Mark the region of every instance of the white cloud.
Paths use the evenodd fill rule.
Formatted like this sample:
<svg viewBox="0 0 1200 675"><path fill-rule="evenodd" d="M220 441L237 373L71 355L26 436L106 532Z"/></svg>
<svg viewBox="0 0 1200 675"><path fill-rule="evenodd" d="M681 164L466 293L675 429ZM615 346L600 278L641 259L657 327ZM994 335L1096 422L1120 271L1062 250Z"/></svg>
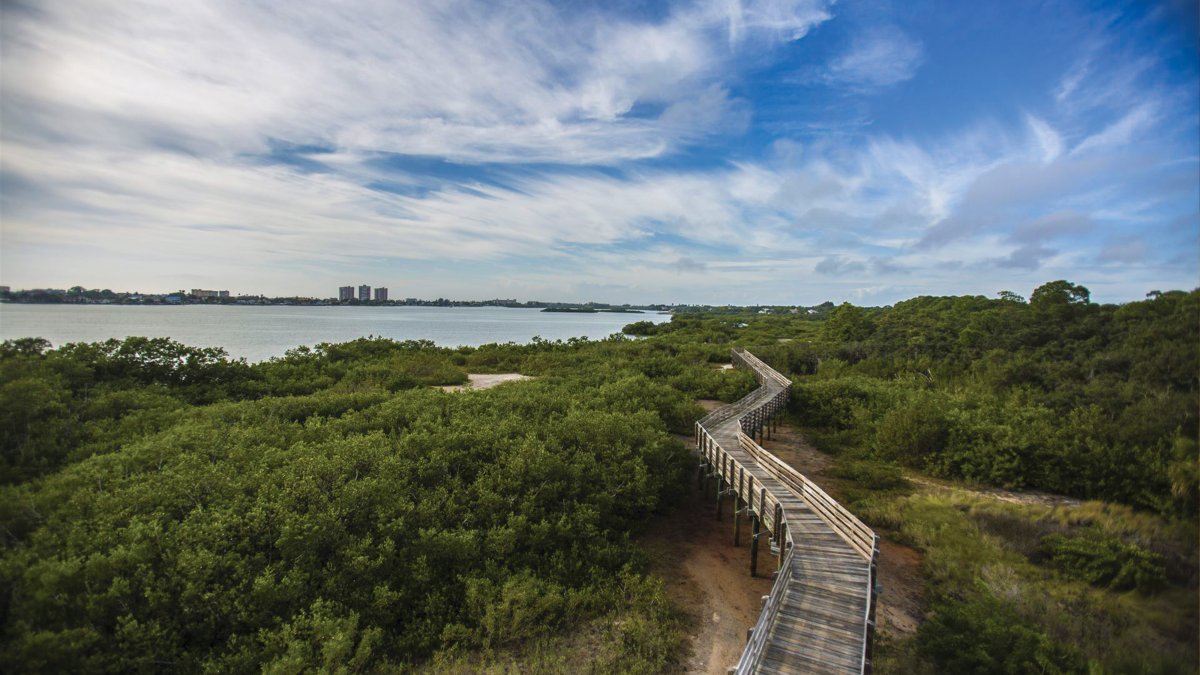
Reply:
<svg viewBox="0 0 1200 675"><path fill-rule="evenodd" d="M792 41L802 38L815 26L833 17L828 8L834 3L818 0L725 0L730 43L735 45L743 40L746 35L754 31L765 31L781 39Z"/></svg>
<svg viewBox="0 0 1200 675"><path fill-rule="evenodd" d="M862 88L878 88L890 86L912 78L924 59L923 45L899 29L891 26L880 26L855 36L848 50L832 61L826 70L825 77L827 81Z"/></svg>
<svg viewBox="0 0 1200 675"><path fill-rule="evenodd" d="M1063 76L1054 92L1055 100L1061 104L1069 100L1079 88L1081 84L1090 73L1092 65L1092 54L1090 53L1075 62Z"/></svg>
<svg viewBox="0 0 1200 675"><path fill-rule="evenodd" d="M729 63L717 30L735 15L742 30L787 30L792 38L828 16L820 2L750 3L738 10L706 4L678 7L662 21L640 20L593 11L566 15L550 3L403 3L369 0L348 6L310 0L270 6L235 2L63 1L32 9L6 10L4 26L6 121L15 119L6 135L27 132L89 144L107 138L119 144L172 142L195 151L259 152L269 136L297 143L336 144L341 150L433 155L457 161L604 163L662 155L686 140L726 129L738 106L718 84ZM661 108L663 115L628 115L636 105Z"/></svg>
<svg viewBox="0 0 1200 675"><path fill-rule="evenodd" d="M1060 135L1046 122L1032 115L1026 115L1026 121L1041 151L1041 160L1046 163L1054 161L1062 154L1064 144Z"/></svg>
<svg viewBox="0 0 1200 675"><path fill-rule="evenodd" d="M1092 150L1106 148L1120 148L1128 144L1135 136L1151 127L1157 121L1159 114L1157 102L1147 101L1138 105L1124 114L1115 122L1109 125L1100 131L1087 137L1072 149L1072 154L1082 154Z"/></svg>

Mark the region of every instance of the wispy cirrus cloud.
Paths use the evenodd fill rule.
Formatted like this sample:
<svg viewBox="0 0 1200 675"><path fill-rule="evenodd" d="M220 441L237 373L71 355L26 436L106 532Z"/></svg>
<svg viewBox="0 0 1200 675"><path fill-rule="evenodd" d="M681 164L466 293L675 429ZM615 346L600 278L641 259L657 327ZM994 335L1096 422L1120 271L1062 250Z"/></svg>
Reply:
<svg viewBox="0 0 1200 675"><path fill-rule="evenodd" d="M909 79L914 76L923 59L923 48L920 42L912 38L897 28L885 26L871 29L855 38L848 51L833 61L829 66L828 75L830 79L859 87L886 87Z"/></svg>
<svg viewBox="0 0 1200 675"><path fill-rule="evenodd" d="M286 7L254 3L65 2L33 7L16 5L6 12L6 117L15 118L14 131L95 143L105 138L123 146L169 142L200 152L261 150L268 136L296 143L331 143L344 150L428 155L468 162L551 162L591 164L659 156L692 139L720 131L740 113L721 81L727 69L717 31L726 21L741 33L784 31L791 40L828 17L821 2L680 5L659 22L605 13L599 9L573 15L548 2L508 4L457 2L432 5L368 1L345 7L317 2L290 2ZM738 48L761 48L758 40Z"/></svg>

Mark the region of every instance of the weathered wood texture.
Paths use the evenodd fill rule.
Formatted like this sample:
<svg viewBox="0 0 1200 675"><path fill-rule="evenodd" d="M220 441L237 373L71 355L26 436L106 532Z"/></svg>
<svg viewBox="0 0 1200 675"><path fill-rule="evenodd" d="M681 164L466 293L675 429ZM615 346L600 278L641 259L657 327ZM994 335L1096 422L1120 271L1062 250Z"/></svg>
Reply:
<svg viewBox="0 0 1200 675"><path fill-rule="evenodd" d="M869 673L874 623L874 595L878 540L874 532L808 479L754 441L770 431L772 420L786 408L791 382L745 350L733 350L733 363L754 372L761 386L743 399L714 411L696 424L696 443L701 455L701 478L716 477L718 508L724 496L732 496L735 521L745 512L762 524L762 536L770 536L771 550L779 556L777 577L736 669L736 673ZM752 571L757 565L757 540L752 541Z"/></svg>

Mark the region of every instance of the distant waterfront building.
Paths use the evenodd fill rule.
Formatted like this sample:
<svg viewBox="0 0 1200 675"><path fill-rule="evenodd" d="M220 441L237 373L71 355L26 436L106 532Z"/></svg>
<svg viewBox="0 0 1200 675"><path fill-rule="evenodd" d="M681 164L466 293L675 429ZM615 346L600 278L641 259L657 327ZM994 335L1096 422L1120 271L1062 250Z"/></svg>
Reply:
<svg viewBox="0 0 1200 675"><path fill-rule="evenodd" d="M388 287L377 287L374 291L374 299L377 301L388 301Z"/></svg>
<svg viewBox="0 0 1200 675"><path fill-rule="evenodd" d="M0 286L0 293L10 293L11 291L10 286L4 285L5 286Z"/></svg>
<svg viewBox="0 0 1200 675"><path fill-rule="evenodd" d="M354 298L354 286L343 286L339 288L339 301L346 302Z"/></svg>
<svg viewBox="0 0 1200 675"><path fill-rule="evenodd" d="M358 287L358 299L362 302L368 302L371 298L371 287L365 284Z"/></svg>
<svg viewBox="0 0 1200 675"><path fill-rule="evenodd" d="M202 289L191 289L190 296L197 298L214 298L229 297L229 291L206 290Z"/></svg>

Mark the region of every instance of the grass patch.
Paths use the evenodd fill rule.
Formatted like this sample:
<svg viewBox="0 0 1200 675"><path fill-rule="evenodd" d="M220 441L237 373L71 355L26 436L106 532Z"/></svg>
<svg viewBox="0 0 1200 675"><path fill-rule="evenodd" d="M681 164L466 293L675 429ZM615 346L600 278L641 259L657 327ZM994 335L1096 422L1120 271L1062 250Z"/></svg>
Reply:
<svg viewBox="0 0 1200 675"><path fill-rule="evenodd" d="M964 490L898 488L893 466L859 459L850 451L837 459L833 472L840 480L842 493L852 495L854 511L882 535L921 551L929 618L914 638L881 642L875 670L879 674L953 672L994 673L1193 673L1197 671L1197 636L1200 632L1196 602L1196 535L1186 524L1116 505L1090 501L1076 506L1009 503Z"/></svg>

